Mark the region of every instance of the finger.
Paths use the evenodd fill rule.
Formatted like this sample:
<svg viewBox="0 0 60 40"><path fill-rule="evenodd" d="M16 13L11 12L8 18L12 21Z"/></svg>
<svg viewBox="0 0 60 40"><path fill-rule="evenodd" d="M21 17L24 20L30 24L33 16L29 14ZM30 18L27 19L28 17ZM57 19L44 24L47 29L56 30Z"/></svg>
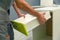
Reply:
<svg viewBox="0 0 60 40"><path fill-rule="evenodd" d="M22 16L23 17L25 18L25 15L23 13Z"/></svg>
<svg viewBox="0 0 60 40"><path fill-rule="evenodd" d="M44 16L46 13L43 13Z"/></svg>
<svg viewBox="0 0 60 40"><path fill-rule="evenodd" d="M25 14L24 17L25 19Z"/></svg>
<svg viewBox="0 0 60 40"><path fill-rule="evenodd" d="M44 20L40 21L41 24L44 24L46 21L46 19L42 19Z"/></svg>

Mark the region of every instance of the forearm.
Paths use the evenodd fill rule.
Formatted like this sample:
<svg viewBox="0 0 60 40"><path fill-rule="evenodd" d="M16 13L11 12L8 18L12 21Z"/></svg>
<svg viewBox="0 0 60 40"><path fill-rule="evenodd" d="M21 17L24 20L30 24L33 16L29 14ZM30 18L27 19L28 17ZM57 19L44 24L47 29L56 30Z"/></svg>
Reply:
<svg viewBox="0 0 60 40"><path fill-rule="evenodd" d="M25 11L26 12L27 12L32 15L35 16L36 16L40 23L41 24L45 23L45 21L44 12L42 15L40 12L40 14L31 7L28 3L23 0L15 0L16 3L18 8L19 8Z"/></svg>
<svg viewBox="0 0 60 40"><path fill-rule="evenodd" d="M17 8L15 1L13 4L13 8L14 8L17 14L18 15L22 14L21 13L18 7Z"/></svg>
<svg viewBox="0 0 60 40"><path fill-rule="evenodd" d="M19 8L20 8L26 12L27 12L32 15L35 16L39 16L39 13L34 10L27 2L23 1L18 1L18 4L16 1L16 3L18 7Z"/></svg>

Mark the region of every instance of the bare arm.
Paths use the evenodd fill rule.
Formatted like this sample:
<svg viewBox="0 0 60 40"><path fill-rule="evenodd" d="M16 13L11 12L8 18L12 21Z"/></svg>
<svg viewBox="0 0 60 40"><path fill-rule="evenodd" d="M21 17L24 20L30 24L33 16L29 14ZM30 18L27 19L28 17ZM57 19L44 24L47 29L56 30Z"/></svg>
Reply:
<svg viewBox="0 0 60 40"><path fill-rule="evenodd" d="M35 16L39 16L39 13L34 10L28 3L23 0L17 0L19 1L15 1L17 5L17 7L25 11L25 12L29 12L27 13L31 14Z"/></svg>
<svg viewBox="0 0 60 40"><path fill-rule="evenodd" d="M44 15L39 13L32 8L25 0L15 0L16 3L18 8L19 8L25 11L26 12L27 12L32 15L37 17L41 25L42 24L47 20L44 18Z"/></svg>
<svg viewBox="0 0 60 40"><path fill-rule="evenodd" d="M19 8L17 7L15 1L13 4L13 8L14 8L18 16L18 18L22 16L23 16L25 15L21 13Z"/></svg>

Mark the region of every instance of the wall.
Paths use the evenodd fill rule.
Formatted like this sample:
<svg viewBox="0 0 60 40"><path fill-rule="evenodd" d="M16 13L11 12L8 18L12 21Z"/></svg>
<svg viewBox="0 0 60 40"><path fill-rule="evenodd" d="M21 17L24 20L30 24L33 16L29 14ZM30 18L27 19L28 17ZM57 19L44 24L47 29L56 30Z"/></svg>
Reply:
<svg viewBox="0 0 60 40"><path fill-rule="evenodd" d="M40 5L40 0L29 0L31 1L27 0L26 0L30 5L34 6L38 5L36 6Z"/></svg>
<svg viewBox="0 0 60 40"><path fill-rule="evenodd" d="M60 5L60 0L54 0L54 3Z"/></svg>

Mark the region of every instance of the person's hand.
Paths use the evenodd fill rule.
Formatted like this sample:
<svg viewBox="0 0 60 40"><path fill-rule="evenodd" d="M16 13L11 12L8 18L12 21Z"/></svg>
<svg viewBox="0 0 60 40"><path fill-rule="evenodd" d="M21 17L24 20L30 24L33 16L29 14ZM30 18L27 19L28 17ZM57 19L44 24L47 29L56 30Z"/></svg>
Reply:
<svg viewBox="0 0 60 40"><path fill-rule="evenodd" d="M23 17L25 18L25 15L24 14L20 14L19 13L18 18Z"/></svg>
<svg viewBox="0 0 60 40"><path fill-rule="evenodd" d="M41 12L40 12L39 16L37 18L40 24L44 24L46 22L46 18L44 17L45 13Z"/></svg>
<svg viewBox="0 0 60 40"><path fill-rule="evenodd" d="M10 40L8 39L10 39L10 35L6 35L6 39Z"/></svg>

